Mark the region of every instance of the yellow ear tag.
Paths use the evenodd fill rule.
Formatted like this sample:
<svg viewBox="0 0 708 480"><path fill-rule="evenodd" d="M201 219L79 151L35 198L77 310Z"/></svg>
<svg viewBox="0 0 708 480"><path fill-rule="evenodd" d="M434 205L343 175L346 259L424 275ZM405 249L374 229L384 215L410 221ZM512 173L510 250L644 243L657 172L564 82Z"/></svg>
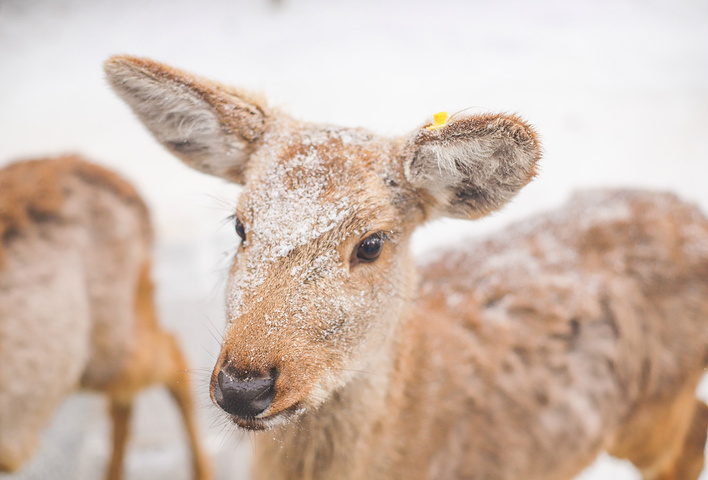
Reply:
<svg viewBox="0 0 708 480"><path fill-rule="evenodd" d="M434 130L443 127L446 123L448 119L448 112L440 112L435 114L434 115L434 123L424 128L428 130Z"/></svg>

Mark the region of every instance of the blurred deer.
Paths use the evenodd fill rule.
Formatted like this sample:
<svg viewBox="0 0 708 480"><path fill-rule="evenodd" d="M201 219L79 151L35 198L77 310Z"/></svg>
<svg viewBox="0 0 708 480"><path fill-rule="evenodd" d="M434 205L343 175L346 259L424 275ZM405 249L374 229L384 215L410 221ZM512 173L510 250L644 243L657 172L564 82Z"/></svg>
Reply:
<svg viewBox="0 0 708 480"><path fill-rule="evenodd" d="M150 269L152 234L147 208L132 186L112 172L74 156L18 162L0 170L0 363L0 471L11 472L19 469L35 450L41 432L62 400L78 388L104 392L109 399L113 431L113 450L107 479L120 479L133 399L139 391L153 384L164 384L179 404L191 445L195 479L210 480L210 468L198 439L186 363L174 337L159 327L156 317Z"/></svg>
<svg viewBox="0 0 708 480"><path fill-rule="evenodd" d="M254 95L144 59L118 55L104 65L111 85L163 145L191 167L244 186L233 220L241 242L230 272L227 294L227 329L211 381L211 397L239 427L256 431L255 479L431 479L562 480L573 478L603 450L631 460L647 479L695 480L702 468L708 409L694 394L708 362L708 222L696 209L667 194L620 191L581 195L560 211L514 226L485 241L470 241L458 250L440 252L418 269L409 252L411 234L420 224L441 216L475 219L502 208L535 175L541 149L534 129L517 116L501 114L462 116L422 127L405 138L385 139L363 130L305 123L271 108Z"/></svg>

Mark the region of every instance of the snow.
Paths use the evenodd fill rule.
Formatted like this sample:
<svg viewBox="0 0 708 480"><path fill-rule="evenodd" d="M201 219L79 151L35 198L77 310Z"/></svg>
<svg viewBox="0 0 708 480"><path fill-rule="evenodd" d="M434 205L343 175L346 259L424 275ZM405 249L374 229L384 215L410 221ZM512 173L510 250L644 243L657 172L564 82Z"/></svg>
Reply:
<svg viewBox="0 0 708 480"><path fill-rule="evenodd" d="M332 187L316 180L326 171L316 147L328 139L318 139L305 135L303 144L307 146L306 152L301 152L286 163L279 162L279 151L264 160L263 169L269 173L259 183L246 208L252 212L253 225L250 230L255 237L252 246L264 250L259 253L259 261L270 262L287 255L296 248L316 239L340 224L351 212L348 206L354 202L345 193L334 201L323 198L325 190ZM284 185L281 181L285 178L293 178L294 185Z"/></svg>
<svg viewBox="0 0 708 480"><path fill-rule="evenodd" d="M445 220L432 223L416 235L414 249L421 254L458 241L464 235L489 231L536 211L557 205L578 187L631 186L673 190L708 211L708 134L708 3L701 0L650 1L618 0L543 1L503 0L491 2L405 0L340 2L321 0L247 1L130 0L99 2L75 0L0 0L0 165L15 158L78 151L124 174L138 187L152 208L158 235L157 277L164 321L178 331L205 384L219 343L211 334L222 330L221 299L228 259L239 242L231 227L220 229L224 218L232 214L238 188L185 168L157 144L108 87L100 65L109 55L123 53L149 57L211 78L264 93L271 103L304 120L365 128L381 134L402 135L430 120L436 111L455 112L469 108L520 113L539 130L545 150L540 176L505 210L479 222ZM220 433L225 426L208 429L209 444L223 478L239 478L245 470L243 456L231 457L236 440ZM629 480L638 477L626 464L604 458L581 478ZM34 466L17 478L42 478L42 468ZM202 408L205 431L214 412ZM55 437L80 441L56 428ZM147 397L162 409L161 398ZM247 454L250 447L247 439L240 444ZM137 454L128 461L148 462ZM93 449L72 446L72 453ZM708 397L708 384L702 385L703 398ZM75 469L66 478L78 478Z"/></svg>

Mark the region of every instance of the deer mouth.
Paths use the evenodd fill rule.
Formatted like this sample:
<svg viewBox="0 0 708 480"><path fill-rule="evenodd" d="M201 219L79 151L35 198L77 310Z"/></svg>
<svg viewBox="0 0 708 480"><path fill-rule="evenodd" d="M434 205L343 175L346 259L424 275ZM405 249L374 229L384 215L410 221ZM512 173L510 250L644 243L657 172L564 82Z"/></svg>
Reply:
<svg viewBox="0 0 708 480"><path fill-rule="evenodd" d="M262 416L254 417L245 417L229 414L231 421L239 427L247 430L258 431L269 430L284 425L304 412L305 408L297 403L288 408Z"/></svg>

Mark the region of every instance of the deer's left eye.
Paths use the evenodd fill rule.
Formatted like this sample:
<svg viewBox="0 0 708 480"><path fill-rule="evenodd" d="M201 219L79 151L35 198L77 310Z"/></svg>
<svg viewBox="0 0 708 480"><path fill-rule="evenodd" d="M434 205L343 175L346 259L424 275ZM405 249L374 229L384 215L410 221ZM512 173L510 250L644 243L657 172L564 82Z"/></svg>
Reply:
<svg viewBox="0 0 708 480"><path fill-rule="evenodd" d="M234 217L235 229L236 232L241 239L241 240L245 242L246 241L246 237L245 228L241 221L237 218L239 217Z"/></svg>
<svg viewBox="0 0 708 480"><path fill-rule="evenodd" d="M384 245L386 236L384 232L377 232L367 237L360 242L353 253L351 264L362 263L370 263L376 260L380 255Z"/></svg>

